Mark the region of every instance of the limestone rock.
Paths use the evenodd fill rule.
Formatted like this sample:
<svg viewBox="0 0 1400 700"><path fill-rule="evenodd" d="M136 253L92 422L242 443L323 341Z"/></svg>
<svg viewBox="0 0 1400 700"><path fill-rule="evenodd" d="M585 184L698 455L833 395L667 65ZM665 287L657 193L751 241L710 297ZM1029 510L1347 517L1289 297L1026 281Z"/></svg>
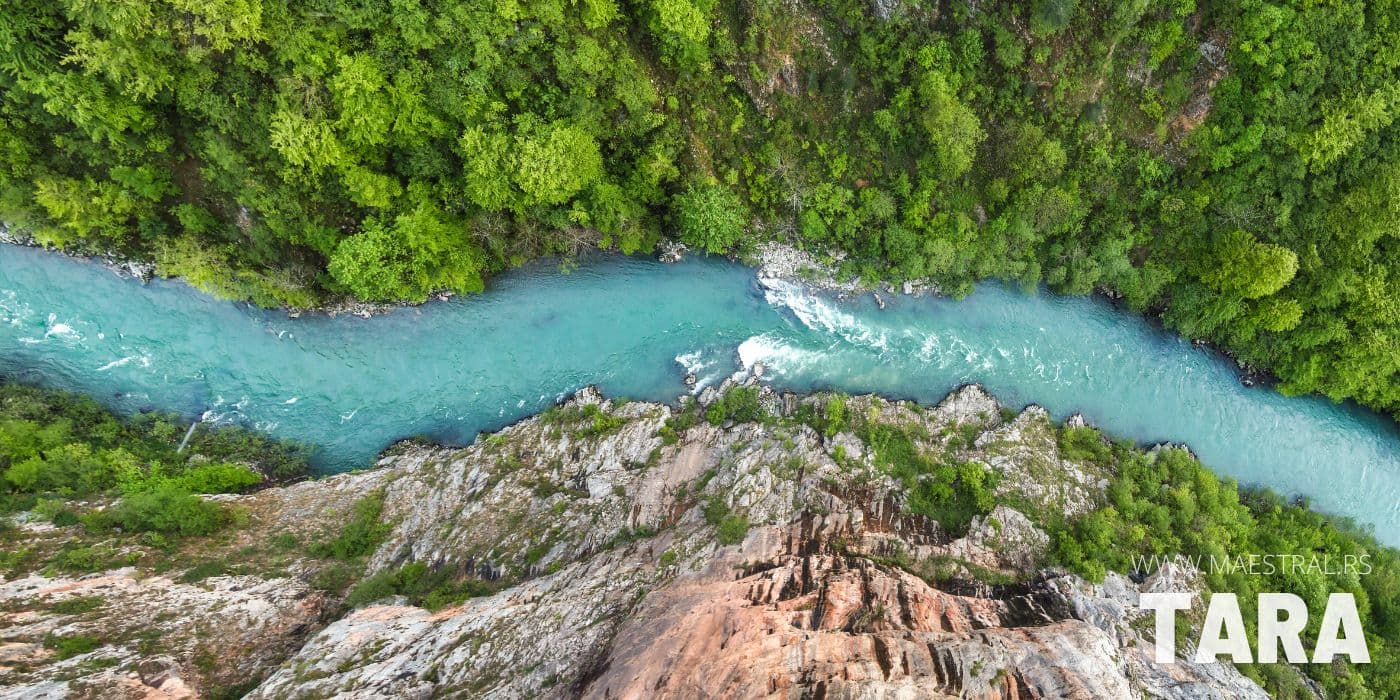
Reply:
<svg viewBox="0 0 1400 700"><path fill-rule="evenodd" d="M192 585L129 568L87 577L1 581L0 697L183 697L207 691L211 681L256 684L248 698L613 697L825 696L860 698L1261 698L1262 691L1227 664L1155 664L1136 596L1165 587L1199 588L1200 573L1174 564L1139 583L1114 573L1096 585L1059 570L1038 570L1050 539L1036 524L1038 511L1083 513L1101 500L1106 474L1060 454L1047 413L1032 406L1008 422L984 389L961 387L933 409L863 395L846 399L848 414L911 428L920 449L948 450L1000 473L999 494L1014 495L1025 510L999 506L959 532L908 509L902 483L879 467L857 431L825 436L809 425L778 421L669 428L679 408L643 402L615 402L589 387L555 408L457 450L405 442L386 451L376 468L225 499L248 513L247 538L289 530L327 537L368 494L380 496L389 532L367 561L368 574L418 562L494 582L496 592L430 611L394 596L346 612L306 583L318 561L291 561L284 575L214 577ZM113 641L87 654L56 662L42 642L48 634L101 628ZM825 406L827 397L779 396L763 387L766 410L785 415ZM52 613L47 605L70 596L101 596L102 606L80 620ZM138 649L139 628L161 619L162 649ZM214 680L196 662L212 645L219 656Z"/></svg>

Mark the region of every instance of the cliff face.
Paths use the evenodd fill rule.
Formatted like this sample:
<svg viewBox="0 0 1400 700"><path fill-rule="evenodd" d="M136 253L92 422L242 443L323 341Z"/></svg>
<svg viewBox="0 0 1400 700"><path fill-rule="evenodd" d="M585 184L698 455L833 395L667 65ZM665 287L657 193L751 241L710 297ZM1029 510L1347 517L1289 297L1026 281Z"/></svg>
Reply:
<svg viewBox="0 0 1400 700"><path fill-rule="evenodd" d="M847 409L874 421L918 428L922 448L951 450L1002 475L995 492L1002 505L956 533L906 509L904 488L872 461L871 448L850 432L825 435L792 420L667 428L677 410L648 402L616 405L587 389L558 410L517 424L462 450L403 444L389 452L374 469L237 498L250 519L240 539L331 531L366 494L382 494L384 519L392 526L369 558L368 571L390 571L412 561L494 582L497 592L431 611L392 596L339 616L338 603L304 584L319 565L310 561L286 562L279 577L214 577L192 585L127 570L82 580L19 580L0 586L0 604L9 610L36 596L51 604L101 585L114 591L97 614L76 620L33 610L7 613L3 659L11 695L182 697L210 677L247 682L252 698L489 696L494 697L970 697L1002 698L1267 697L1229 665L1151 664L1151 624L1135 606L1140 590L1197 589L1188 570L1169 569L1140 583L1113 574L1097 586L1060 571L1038 569L1049 538L1034 524L1035 513L1081 513L1097 499L1107 475L1060 456L1047 414L1034 406L1005 423L994 399L969 386L931 410L866 396L849 399ZM99 651L59 661L13 646L64 625L78 631L156 609L170 610L164 633L191 640L153 663L134 643L104 650L118 660L93 669ZM820 400L764 393L759 400L773 414L792 414ZM211 636L221 653L208 660Z"/></svg>

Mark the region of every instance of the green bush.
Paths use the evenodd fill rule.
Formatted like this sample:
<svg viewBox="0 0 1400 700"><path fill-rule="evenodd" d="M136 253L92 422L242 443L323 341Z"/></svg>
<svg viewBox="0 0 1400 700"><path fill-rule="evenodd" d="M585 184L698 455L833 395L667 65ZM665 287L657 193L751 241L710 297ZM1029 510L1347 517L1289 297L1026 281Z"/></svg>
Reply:
<svg viewBox="0 0 1400 700"><path fill-rule="evenodd" d="M743 422L762 422L769 418L760 401L761 389L757 386L743 386L732 388L706 408L705 417L710 424L718 426L728 421Z"/></svg>
<svg viewBox="0 0 1400 700"><path fill-rule="evenodd" d="M1062 455L1067 459L1098 464L1105 464L1111 458L1111 449L1099 431L1092 427L1085 426L1081 427L1063 427L1058 434L1058 445Z"/></svg>
<svg viewBox="0 0 1400 700"><path fill-rule="evenodd" d="M707 523L718 526L730 512L730 508L723 498L717 496L709 498L702 510L703 515Z"/></svg>
<svg viewBox="0 0 1400 700"><path fill-rule="evenodd" d="M154 532L164 534L186 536L210 535L230 520L228 513L218 504L208 502L177 487L166 484L151 491L137 493L124 497L112 511L109 523L130 532Z"/></svg>
<svg viewBox="0 0 1400 700"><path fill-rule="evenodd" d="M739 515L727 515L721 519L716 528L716 540L723 545L729 545L741 543L747 535L749 524L747 517Z"/></svg>
<svg viewBox="0 0 1400 700"><path fill-rule="evenodd" d="M829 438L834 436L846 428L846 397L841 394L833 394L826 402L822 415L823 421L821 431L823 435Z"/></svg>
<svg viewBox="0 0 1400 700"><path fill-rule="evenodd" d="M928 438L915 429L873 421L867 421L857 428L857 434L871 448L876 464L904 485L906 511L931 518L951 533L964 532L974 517L988 513L995 505L993 493L999 478L997 474L976 463L959 461L952 456L920 447L915 440ZM961 440L961 436L956 436L954 442Z"/></svg>
<svg viewBox="0 0 1400 700"><path fill-rule="evenodd" d="M57 527L66 527L79 524L80 520L78 514L71 510L67 509L63 509L54 514L51 519L51 523Z"/></svg>
<svg viewBox="0 0 1400 700"><path fill-rule="evenodd" d="M193 493L215 494L244 492L262 483L265 479L262 474L244 465L220 462L197 465L172 480L181 487Z"/></svg>
<svg viewBox="0 0 1400 700"><path fill-rule="evenodd" d="M448 568L431 569L422 562L411 562L395 570L386 570L374 573L358 583L347 597L346 605L353 608L362 606L391 596L400 595L407 597L410 603L431 610L435 610L458 603L468 598L495 594L505 583L485 581L456 574Z"/></svg>
<svg viewBox="0 0 1400 700"><path fill-rule="evenodd" d="M229 571L229 566L227 561L220 559L216 559L200 563L186 570L178 579L183 583L195 583L211 577L226 575Z"/></svg>
<svg viewBox="0 0 1400 700"><path fill-rule="evenodd" d="M387 570L374 573L359 582L346 598L346 605L353 608L378 600L399 594L401 590L414 586L428 569L423 563L414 562L398 570Z"/></svg>
<svg viewBox="0 0 1400 700"><path fill-rule="evenodd" d="M617 432L628 422L625 417L608 413L595 404L580 406L573 405L553 408L541 416L547 425L558 426L574 426L574 437L583 439L607 436Z"/></svg>
<svg viewBox="0 0 1400 700"><path fill-rule="evenodd" d="M118 567L131 562L122 558L116 550L106 545L97 545L87 546L79 544L74 540L66 544L50 559L49 566L59 571L82 573L96 572Z"/></svg>
<svg viewBox="0 0 1400 700"><path fill-rule="evenodd" d="M329 542L314 544L310 551L319 556L330 557L344 561L371 554L383 540L391 529L390 525L380 521L383 507L383 493L375 492L362 498L354 505L348 521L338 536Z"/></svg>

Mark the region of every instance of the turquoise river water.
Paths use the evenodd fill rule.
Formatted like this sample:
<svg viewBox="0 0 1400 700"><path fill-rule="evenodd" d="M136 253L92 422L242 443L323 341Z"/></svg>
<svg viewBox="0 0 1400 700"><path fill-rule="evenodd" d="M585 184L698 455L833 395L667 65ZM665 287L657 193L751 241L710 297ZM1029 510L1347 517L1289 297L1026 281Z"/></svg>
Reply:
<svg viewBox="0 0 1400 700"><path fill-rule="evenodd" d="M378 451L396 439L417 434L456 444L543 409L587 383L613 395L668 401L684 393L683 375L693 370L703 386L761 361L774 385L791 389L834 388L935 402L957 385L978 381L1012 407L1036 402L1060 419L1075 411L1112 433L1145 442L1184 442L1219 473L1313 499L1314 506L1372 524L1381 540L1400 545L1400 432L1390 420L1353 406L1241 386L1234 365L1098 298L1065 298L985 284L966 300L898 297L881 311L869 296L842 302L785 282L760 286L749 268L718 260L692 260L676 265L600 255L565 275L549 264L531 267L496 278L486 294L395 311L369 319L308 315L301 318L210 298L177 281L140 282L119 278L99 265L29 248L0 244L0 374L91 394L121 412L153 408L216 421L239 421L316 447L316 465L329 471L367 466Z"/></svg>

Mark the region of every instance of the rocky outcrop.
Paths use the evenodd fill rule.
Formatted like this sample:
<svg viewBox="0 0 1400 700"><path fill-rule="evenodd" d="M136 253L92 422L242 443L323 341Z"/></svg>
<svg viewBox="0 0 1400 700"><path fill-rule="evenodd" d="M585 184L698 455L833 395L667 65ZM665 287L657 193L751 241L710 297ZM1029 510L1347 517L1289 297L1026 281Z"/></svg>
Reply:
<svg viewBox="0 0 1400 700"><path fill-rule="evenodd" d="M1263 697L1259 689L1228 665L1155 665L1136 597L1141 590L1200 585L1197 578L1173 570L1138 584L1116 575L1095 586L1065 572L1041 569L1050 539L1029 514L1048 509L1084 510L1101 496L1103 472L1061 456L1045 412L1032 408L1005 422L997 402L978 387L964 387L933 408L869 397L847 398L847 414L900 427L918 438L918 450L941 451L996 469L1018 508L1001 505L956 530L908 509L901 483L877 465L873 448L850 430L822 431L795 417L821 411L826 397L777 396L764 387L761 404L784 414L765 421L712 425L674 407L640 402L615 403L588 389L561 406L458 450L407 443L389 450L375 469L229 499L251 520L242 540L266 538L271 532L328 533L367 495L379 495L389 530L368 560L368 571L392 571L411 561L490 583L496 592L430 610L393 595L321 622L324 605L301 582L312 563L287 563L293 578L216 578L192 585L126 571L104 578L13 581L0 588L0 601L34 593L25 587L111 586L102 608L78 624L103 625L119 615L135 621L168 603L173 638L219 639L224 676L252 685L251 698L599 697L965 697L1010 698ZM147 659L123 643L60 662L34 657L2 677L36 693L104 694L201 691L197 643L167 645L164 660ZM7 620L3 637L32 651L64 618ZM100 670L82 670L95 659L108 659Z"/></svg>
<svg viewBox="0 0 1400 700"><path fill-rule="evenodd" d="M196 698L185 667L209 656L227 661L219 673L206 677L206 683L257 676L269 664L276 664L301 645L306 633L318 623L325 597L298 579L227 576L209 578L197 584L180 583L163 576L149 576L130 567L75 579L32 575L0 584L0 624L5 640L0 646L0 667L7 688L0 690L0 697L29 698L84 696L111 698ZM61 659L46 641L79 638L93 639L104 644L97 650Z"/></svg>
<svg viewBox="0 0 1400 700"><path fill-rule="evenodd" d="M0 244L26 245L35 245L32 236L13 228L4 222L0 222Z"/></svg>

